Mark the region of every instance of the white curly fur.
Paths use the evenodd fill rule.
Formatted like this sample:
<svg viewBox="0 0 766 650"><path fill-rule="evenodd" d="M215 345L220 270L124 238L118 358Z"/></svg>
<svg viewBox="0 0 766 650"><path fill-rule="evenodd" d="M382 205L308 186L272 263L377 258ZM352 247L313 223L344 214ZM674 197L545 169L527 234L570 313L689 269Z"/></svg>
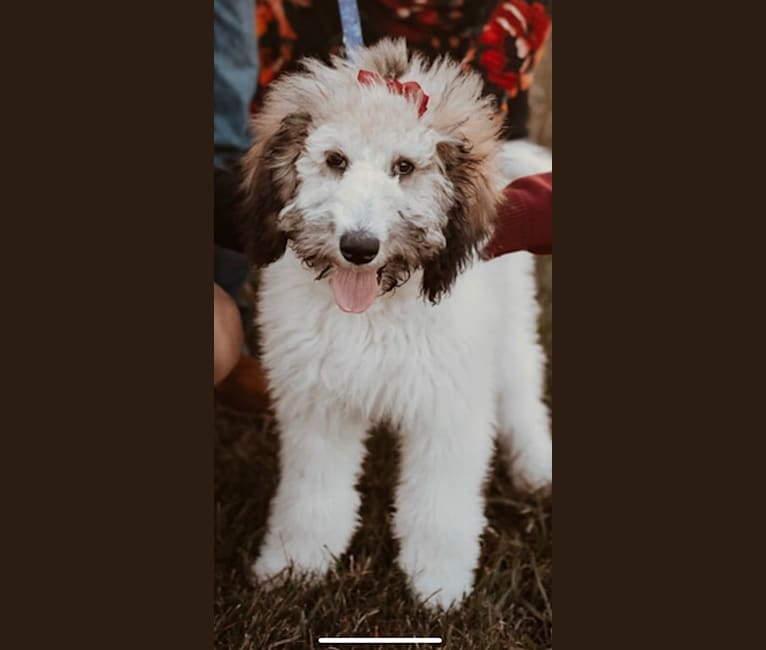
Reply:
<svg viewBox="0 0 766 650"><path fill-rule="evenodd" d="M393 424L401 440L401 473L396 491L394 531L400 542L399 562L416 594L430 605L446 607L471 591L485 522L483 490L496 433L512 466L514 483L528 489L548 488L552 479L552 453L548 414L542 400L544 354L538 342L533 257L522 252L487 262L472 260L437 305L420 296L422 271L416 268L408 281L394 291L382 294L364 314L348 314L336 307L329 279L315 280L316 270L310 271L290 248L280 259L263 270L259 294L258 323L281 436L281 480L271 507L268 529L254 571L259 579L271 578L290 565L299 571L320 577L346 549L358 522L359 496L355 487L363 458L365 434L373 423L384 420ZM401 80L416 80L430 97L429 110L419 119L414 106L382 86L363 87L355 80L358 68L386 71L381 61L402 59L403 44L386 42L362 52L355 64L337 60L332 68L310 61L305 73L288 77L276 85L255 125L258 141L250 155L251 179L270 135L276 132L283 117L300 110L312 115L308 136L297 162L297 191L286 199L282 215L298 208L303 217L298 228L310 230L323 218L329 227L316 230L311 241L328 256L334 255L345 228L363 226L381 239L381 251L374 264L384 264L397 227L397 209L418 216L437 246L455 190L435 156L438 141L466 140L485 161L477 172L499 188L512 180L502 161L514 159L512 175L525 174L525 146L505 145L500 157L495 124L486 121L490 105L480 99L481 81L447 60L430 67L418 58L410 59ZM346 175L337 178L325 173L323 154L329 148L342 148L352 162ZM424 175L410 181L390 177L388 164L397 155L407 155ZM540 170L538 153L528 169Z"/></svg>

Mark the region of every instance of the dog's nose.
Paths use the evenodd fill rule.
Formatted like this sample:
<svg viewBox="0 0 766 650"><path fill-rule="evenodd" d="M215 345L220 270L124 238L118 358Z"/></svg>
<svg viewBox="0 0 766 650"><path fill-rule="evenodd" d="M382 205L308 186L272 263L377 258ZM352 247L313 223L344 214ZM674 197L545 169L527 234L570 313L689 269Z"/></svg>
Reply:
<svg viewBox="0 0 766 650"><path fill-rule="evenodd" d="M363 265L368 263L374 259L379 250L379 240L373 236L363 231L354 231L346 233L341 237L340 242L341 253L346 260L357 265Z"/></svg>

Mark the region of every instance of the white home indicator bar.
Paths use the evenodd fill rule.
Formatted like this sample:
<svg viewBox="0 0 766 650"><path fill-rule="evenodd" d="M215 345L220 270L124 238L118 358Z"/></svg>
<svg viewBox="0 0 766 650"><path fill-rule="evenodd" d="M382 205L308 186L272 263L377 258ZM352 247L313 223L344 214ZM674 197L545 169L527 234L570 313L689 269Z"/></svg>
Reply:
<svg viewBox="0 0 766 650"><path fill-rule="evenodd" d="M321 644L442 644L442 637L322 637L317 641Z"/></svg>

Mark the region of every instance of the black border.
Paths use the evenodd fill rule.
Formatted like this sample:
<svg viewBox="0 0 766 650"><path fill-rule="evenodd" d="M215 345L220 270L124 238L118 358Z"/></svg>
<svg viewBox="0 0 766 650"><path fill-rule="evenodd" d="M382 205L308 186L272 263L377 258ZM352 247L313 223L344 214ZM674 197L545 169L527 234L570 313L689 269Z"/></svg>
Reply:
<svg viewBox="0 0 766 650"><path fill-rule="evenodd" d="M210 648L212 639L212 455L213 403L211 378L212 174L212 5L136 3L106 9L103 3L45 8L6 16L17 37L6 96L10 174L7 189L6 283L7 401L4 435L6 556L11 565L4 579L13 596L7 619L16 641L54 648L73 638L80 647ZM720 462L721 449L705 437L752 430L754 420L713 416L722 410L740 414L752 399L720 389L720 379L740 375L716 342L735 341L734 357L750 358L740 339L748 330L734 315L759 292L742 287L756 270L736 263L756 250L728 234L726 220L754 214L758 203L729 205L714 196L733 156L716 149L714 139L737 125L723 98L738 106L729 63L684 54L683 39L705 31L695 5L649 6L558 2L554 12L556 121L554 393L555 408L557 640L561 648L710 647L717 609L753 598L710 570L711 528L717 558L728 558L727 567L741 568L740 527L724 536L710 488L742 484L743 462ZM738 291L728 294L723 273L732 264ZM730 630L745 621L725 619Z"/></svg>

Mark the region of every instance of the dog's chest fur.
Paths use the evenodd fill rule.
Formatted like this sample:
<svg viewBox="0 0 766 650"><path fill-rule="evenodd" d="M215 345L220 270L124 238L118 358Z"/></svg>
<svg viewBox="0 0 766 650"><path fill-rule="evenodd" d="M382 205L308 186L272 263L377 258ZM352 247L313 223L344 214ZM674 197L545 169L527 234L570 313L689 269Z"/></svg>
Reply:
<svg viewBox="0 0 766 650"><path fill-rule="evenodd" d="M421 412L436 409L439 403L458 383L463 385L466 373L474 374L471 395L460 394L459 398L469 400L489 391L492 381L494 324L498 322L492 300L487 300L486 292L491 291L474 272L467 273L458 281L452 294L435 307L418 297L418 278L414 277L394 294L383 296L364 314L346 314L335 305L328 281L315 281L289 252L284 258L264 271L259 302L259 322L264 345L264 359L275 396L295 402L296 409L324 402L342 403L346 408L359 410L364 417L374 421L385 418L408 419L408 409L417 407Z"/></svg>

